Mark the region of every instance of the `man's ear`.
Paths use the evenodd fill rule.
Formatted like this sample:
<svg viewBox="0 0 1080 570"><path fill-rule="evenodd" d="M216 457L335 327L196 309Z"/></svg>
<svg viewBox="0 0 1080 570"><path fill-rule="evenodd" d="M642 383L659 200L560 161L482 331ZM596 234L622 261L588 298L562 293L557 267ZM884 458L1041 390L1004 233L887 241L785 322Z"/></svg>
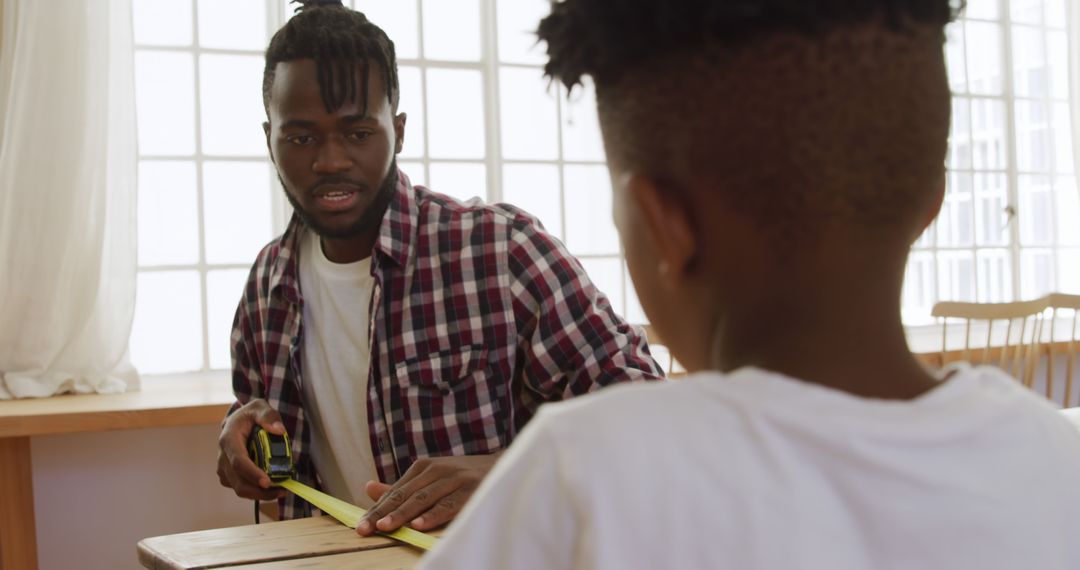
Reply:
<svg viewBox="0 0 1080 570"><path fill-rule="evenodd" d="M270 121L266 121L262 124L266 141L266 144L271 161L276 163L275 161L270 139L271 129Z"/></svg>
<svg viewBox="0 0 1080 570"><path fill-rule="evenodd" d="M657 253L659 266L657 270L662 282L669 287L679 283L692 269L692 265L698 253L699 242L688 204L676 189L665 187L643 174L634 173L629 176L626 186L627 193L640 214L641 230L646 232Z"/></svg>
<svg viewBox="0 0 1080 570"><path fill-rule="evenodd" d="M407 114L403 112L396 115L393 120L393 124L395 133L395 146L394 155L398 154L402 151L405 137L405 128L407 120Z"/></svg>

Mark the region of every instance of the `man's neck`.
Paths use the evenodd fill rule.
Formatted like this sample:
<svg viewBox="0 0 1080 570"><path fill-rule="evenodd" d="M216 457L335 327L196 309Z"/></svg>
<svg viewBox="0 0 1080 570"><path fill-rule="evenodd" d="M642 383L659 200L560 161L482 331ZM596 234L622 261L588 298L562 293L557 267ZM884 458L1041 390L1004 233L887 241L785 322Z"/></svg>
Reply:
<svg viewBox="0 0 1080 570"><path fill-rule="evenodd" d="M320 237L322 250L329 261L340 264L356 262L365 259L371 255L378 236L378 228L373 232L365 232L365 234L348 238L336 238Z"/></svg>

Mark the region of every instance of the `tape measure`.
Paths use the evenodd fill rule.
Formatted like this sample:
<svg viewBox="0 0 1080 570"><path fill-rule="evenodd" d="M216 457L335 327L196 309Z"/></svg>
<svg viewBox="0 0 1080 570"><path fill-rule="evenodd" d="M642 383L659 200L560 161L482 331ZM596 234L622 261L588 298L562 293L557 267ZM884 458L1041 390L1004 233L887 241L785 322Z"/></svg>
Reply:
<svg viewBox="0 0 1080 570"><path fill-rule="evenodd" d="M266 472L274 485L280 486L294 493L347 526L355 529L367 511L296 481L290 446L288 436L271 434L256 424L248 441L249 455L259 468ZM426 550L433 548L437 539L430 535L406 527L402 527L390 533L377 533Z"/></svg>

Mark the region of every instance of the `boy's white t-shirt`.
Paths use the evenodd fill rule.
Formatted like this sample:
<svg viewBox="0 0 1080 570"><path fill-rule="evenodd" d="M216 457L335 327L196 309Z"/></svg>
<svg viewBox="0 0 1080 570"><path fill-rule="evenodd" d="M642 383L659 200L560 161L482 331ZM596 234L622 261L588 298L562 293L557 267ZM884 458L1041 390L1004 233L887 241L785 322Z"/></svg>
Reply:
<svg viewBox="0 0 1080 570"><path fill-rule="evenodd" d="M622 385L564 403L545 405L499 463L422 567L516 569L598 568L851 569L1080 569L1080 432L1039 397L996 369L963 367L932 391L910 402L865 399L757 369L744 369L728 375L705 373L666 383Z"/></svg>
<svg viewBox="0 0 1080 570"><path fill-rule="evenodd" d="M324 490L335 497L360 506L370 506L372 502L363 490L367 480L378 480L370 441L367 409L370 353L369 340L369 306L374 284L370 271L370 257L354 263L338 264L326 259L318 234L308 231L302 238L299 260L299 277L304 301L302 314L303 336L301 360L304 406L311 432L311 454Z"/></svg>

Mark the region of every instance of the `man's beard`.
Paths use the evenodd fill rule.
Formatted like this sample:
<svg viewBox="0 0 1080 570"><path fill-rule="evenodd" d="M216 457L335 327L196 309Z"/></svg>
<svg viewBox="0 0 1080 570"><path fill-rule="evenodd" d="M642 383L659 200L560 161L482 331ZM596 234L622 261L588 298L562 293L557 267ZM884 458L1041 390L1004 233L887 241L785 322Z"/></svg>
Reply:
<svg viewBox="0 0 1080 570"><path fill-rule="evenodd" d="M303 208L292 194L287 189L279 171L278 176L287 199L303 223L321 237L332 239L347 239L366 233L380 225L386 210L395 192L399 177L395 157L392 161L388 172L381 183L371 204L356 222L347 227L339 229L328 228L320 223ZM346 183L356 185L366 189L364 184L358 183L354 180L331 177L321 181L311 188L305 190L309 195L313 195L315 189L320 185L328 183Z"/></svg>

